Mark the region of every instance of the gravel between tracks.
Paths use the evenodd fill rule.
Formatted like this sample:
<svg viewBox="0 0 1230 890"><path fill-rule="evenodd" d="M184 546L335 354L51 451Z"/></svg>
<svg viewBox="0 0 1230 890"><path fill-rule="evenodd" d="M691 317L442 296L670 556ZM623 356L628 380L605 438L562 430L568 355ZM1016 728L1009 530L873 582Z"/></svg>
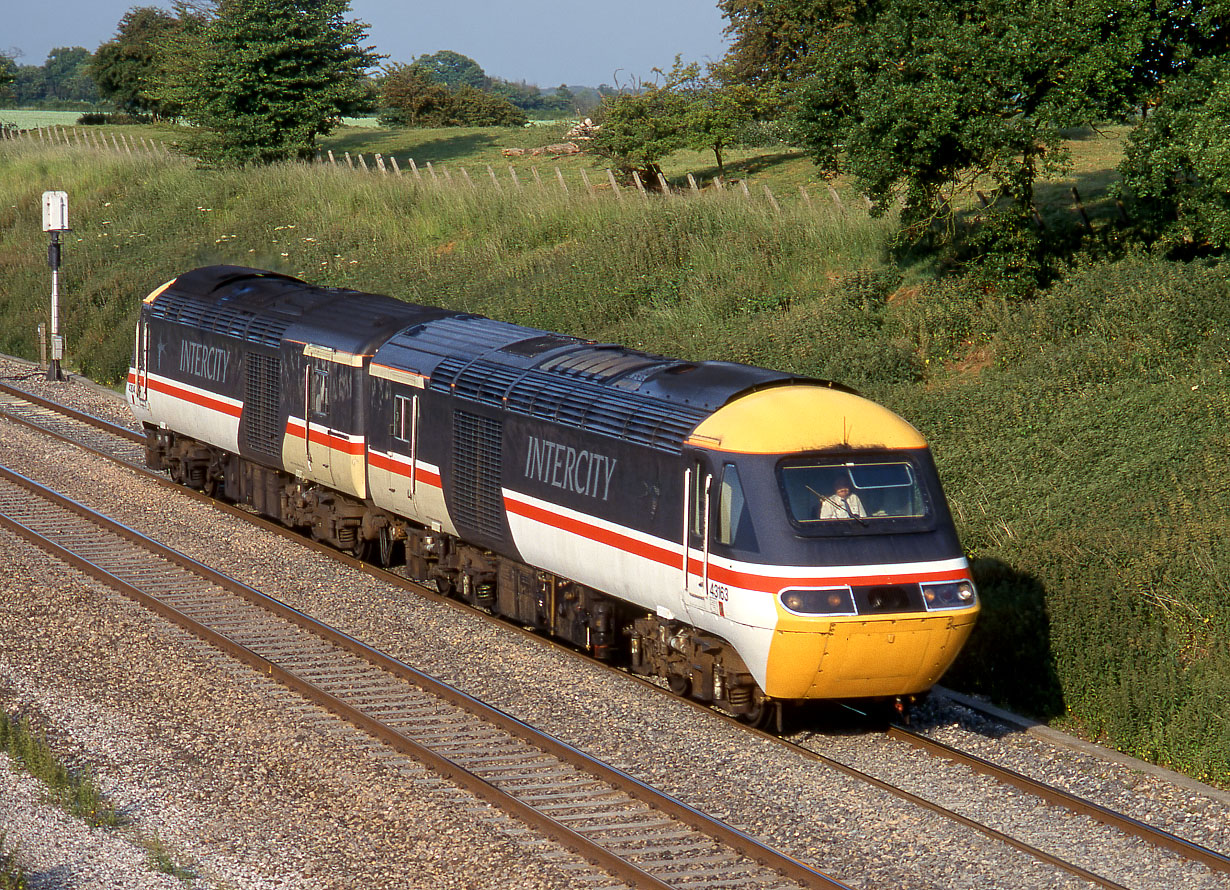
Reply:
<svg viewBox="0 0 1230 890"><path fill-rule="evenodd" d="M203 646L6 535L0 541L0 706L33 712L63 750L97 769L102 784L132 817L118 838L158 838L197 870L200 887L577 887L577 877L554 848L538 848L474 800L417 770L406 770L349 728L326 719L244 668L222 666ZM11 424L0 423L3 461L172 545L576 745L858 887L1080 887L1088 884L983 837L599 669L443 605L414 598L70 448L45 442ZM915 785L914 790L1003 828L1018 826L1051 848L1130 887L1230 888L1230 880L1013 793L1006 793L872 736L839 732L813 735L809 745ZM1084 795L1222 851L1230 850L1230 808L1215 796L1044 742L1024 732L992 730L964 709L937 706L928 719L932 733L1053 784L1074 786ZM100 873L70 827L27 830L38 797L0 796L0 826L36 875L31 887L167 887L167 877L108 858ZM125 420L123 407L82 384L50 384L53 398ZM0 790L30 781L0 771Z"/></svg>

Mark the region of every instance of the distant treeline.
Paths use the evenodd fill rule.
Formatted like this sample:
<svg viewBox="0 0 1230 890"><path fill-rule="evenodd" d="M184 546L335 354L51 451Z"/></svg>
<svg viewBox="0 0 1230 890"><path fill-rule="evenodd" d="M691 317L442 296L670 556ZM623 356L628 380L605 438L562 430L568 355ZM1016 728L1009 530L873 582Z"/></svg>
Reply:
<svg viewBox="0 0 1230 890"><path fill-rule="evenodd" d="M150 109L132 108L125 94L110 87L130 79L122 69L134 64L133 59L110 50L117 38L93 52L81 46L54 48L41 65L22 64L0 51L0 106L49 110L111 110L116 108L140 114ZM523 81L511 81L488 76L475 60L446 49L416 58L409 66L397 65L369 76L371 96L378 96L391 71L412 69L423 72L436 89L462 97L456 103L464 108L466 95L481 94L487 102L497 100L518 110L526 120L548 120L593 114L605 96L616 94L616 89L606 84L597 87L565 84L545 89ZM397 121L398 113L384 109L381 114ZM442 125L438 116L430 121L431 126Z"/></svg>

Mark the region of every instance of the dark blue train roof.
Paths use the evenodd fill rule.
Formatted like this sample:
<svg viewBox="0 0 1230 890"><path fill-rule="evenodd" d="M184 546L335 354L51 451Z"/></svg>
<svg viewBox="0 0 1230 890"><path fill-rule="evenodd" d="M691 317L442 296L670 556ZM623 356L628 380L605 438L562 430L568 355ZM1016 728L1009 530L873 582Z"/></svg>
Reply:
<svg viewBox="0 0 1230 890"><path fill-rule="evenodd" d="M183 274L149 303L150 315L275 348L284 340L316 344L359 355L373 355L372 363L425 376L431 390L504 410L676 452L699 422L738 395L769 386L803 383L847 389L834 384L741 364L722 362L686 362L467 314L406 303L396 298L342 289L315 287L287 275L234 266L212 266Z"/></svg>
<svg viewBox="0 0 1230 890"><path fill-rule="evenodd" d="M518 414L571 426L676 453L701 421L737 395L763 387L803 381L790 375L751 366L722 362L686 362L470 315L455 315L425 322L397 333L375 353L373 362L426 376L429 389Z"/></svg>
<svg viewBox="0 0 1230 890"><path fill-rule="evenodd" d="M369 354L393 333L425 320L455 314L438 308L416 306L391 297L343 289L316 287L288 275L236 266L210 266L182 274L150 303L149 315L275 348L284 340L314 344L360 355Z"/></svg>

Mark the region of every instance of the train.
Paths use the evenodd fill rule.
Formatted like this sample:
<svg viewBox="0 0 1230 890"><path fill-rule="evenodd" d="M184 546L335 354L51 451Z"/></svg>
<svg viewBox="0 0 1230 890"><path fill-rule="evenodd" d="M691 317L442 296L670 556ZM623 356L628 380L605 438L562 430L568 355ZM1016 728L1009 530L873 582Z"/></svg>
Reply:
<svg viewBox="0 0 1230 890"><path fill-rule="evenodd" d="M234 266L210 266L189 271L156 288L141 302L125 397L146 435L146 463L177 481L253 510L367 561L434 583L439 591L569 643L754 724L763 724L787 702L908 703L928 692L954 660L974 626L980 603L927 442L907 420L841 384L726 361L686 361L375 294L310 284L286 274Z"/></svg>

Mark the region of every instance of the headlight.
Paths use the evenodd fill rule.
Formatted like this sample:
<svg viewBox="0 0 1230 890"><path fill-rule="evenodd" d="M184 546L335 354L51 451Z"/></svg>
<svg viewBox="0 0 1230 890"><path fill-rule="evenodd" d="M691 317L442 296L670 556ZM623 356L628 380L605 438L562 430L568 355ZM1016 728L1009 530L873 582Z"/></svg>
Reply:
<svg viewBox="0 0 1230 890"><path fill-rule="evenodd" d="M962 608L974 605L976 601L976 588L970 579L952 582L921 583L920 586L926 608L932 610Z"/></svg>
<svg viewBox="0 0 1230 890"><path fill-rule="evenodd" d="M780 594L781 603L791 612L808 615L852 615L857 614L851 589L847 586L837 588L807 589L792 589L784 591Z"/></svg>

